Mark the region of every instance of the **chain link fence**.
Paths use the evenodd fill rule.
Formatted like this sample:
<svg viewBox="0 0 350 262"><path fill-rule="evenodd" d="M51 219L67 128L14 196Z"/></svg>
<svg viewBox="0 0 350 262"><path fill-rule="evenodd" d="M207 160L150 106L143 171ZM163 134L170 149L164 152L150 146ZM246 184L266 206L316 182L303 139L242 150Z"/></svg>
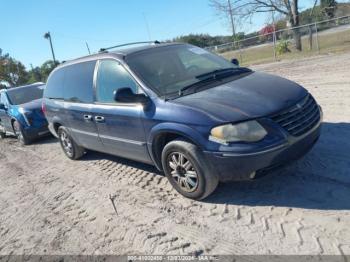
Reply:
<svg viewBox="0 0 350 262"><path fill-rule="evenodd" d="M350 51L350 16L343 16L335 18L291 28L280 30L276 30L270 33L266 33L236 41L215 46L207 47L208 50L219 54L229 59L236 58L240 61L240 64L253 64L275 61L283 59L303 57L316 54L334 52ZM302 51L296 50L293 35L293 31L297 31L301 37Z"/></svg>

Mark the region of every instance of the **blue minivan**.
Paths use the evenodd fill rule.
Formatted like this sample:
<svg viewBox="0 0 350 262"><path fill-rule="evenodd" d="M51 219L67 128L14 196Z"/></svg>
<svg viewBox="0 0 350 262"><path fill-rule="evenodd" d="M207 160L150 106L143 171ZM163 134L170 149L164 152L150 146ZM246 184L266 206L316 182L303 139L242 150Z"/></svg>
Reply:
<svg viewBox="0 0 350 262"><path fill-rule="evenodd" d="M6 134L15 135L21 143L25 145L36 139L49 134L48 125L42 109L42 102L43 92L45 87L45 83L35 83L35 84L0 90L0 138L5 138Z"/></svg>
<svg viewBox="0 0 350 262"><path fill-rule="evenodd" d="M59 66L50 74L44 94L43 106L45 110L50 130L59 140L64 153L71 159L78 159L85 153L85 149L99 151L154 165L165 174L174 188L184 196L194 199L203 199L214 191L219 181L240 180L251 180L271 169L300 158L312 147L319 137L322 118L322 110L311 94L298 84L279 77L241 67L203 49L188 44L172 43L162 44L154 43L135 47L129 47L110 52L105 50L99 53L67 62Z"/></svg>

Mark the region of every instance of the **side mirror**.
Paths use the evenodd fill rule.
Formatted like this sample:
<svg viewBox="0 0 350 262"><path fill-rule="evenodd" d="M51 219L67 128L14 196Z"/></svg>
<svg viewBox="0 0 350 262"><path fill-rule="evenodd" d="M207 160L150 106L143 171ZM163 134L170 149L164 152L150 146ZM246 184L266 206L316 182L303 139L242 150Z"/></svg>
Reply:
<svg viewBox="0 0 350 262"><path fill-rule="evenodd" d="M239 66L239 62L238 59L234 58L232 58L231 61L232 64Z"/></svg>
<svg viewBox="0 0 350 262"><path fill-rule="evenodd" d="M144 94L135 94L131 88L127 87L123 88L121 88L115 91L114 92L114 99L116 102L127 103L137 103L146 104L149 100L149 98Z"/></svg>
<svg viewBox="0 0 350 262"><path fill-rule="evenodd" d="M0 103L0 110L6 110L6 108L4 104L2 103Z"/></svg>

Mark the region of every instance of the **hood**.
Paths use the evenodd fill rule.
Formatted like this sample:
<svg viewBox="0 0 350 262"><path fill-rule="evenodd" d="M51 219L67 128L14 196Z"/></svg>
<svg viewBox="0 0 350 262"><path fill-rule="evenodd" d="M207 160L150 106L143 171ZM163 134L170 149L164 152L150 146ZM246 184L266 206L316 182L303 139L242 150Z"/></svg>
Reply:
<svg viewBox="0 0 350 262"><path fill-rule="evenodd" d="M29 111L35 111L39 109L41 110L42 106L42 101L43 99L41 98L39 99L38 99L31 101L30 102L18 105L18 107L25 109Z"/></svg>
<svg viewBox="0 0 350 262"><path fill-rule="evenodd" d="M300 100L307 95L307 91L299 85L293 82L283 78L259 72L253 72L253 73L233 81L189 95L178 98L174 102L182 105L191 107L206 112L212 116L224 122L232 122L261 117L270 115L295 104Z"/></svg>

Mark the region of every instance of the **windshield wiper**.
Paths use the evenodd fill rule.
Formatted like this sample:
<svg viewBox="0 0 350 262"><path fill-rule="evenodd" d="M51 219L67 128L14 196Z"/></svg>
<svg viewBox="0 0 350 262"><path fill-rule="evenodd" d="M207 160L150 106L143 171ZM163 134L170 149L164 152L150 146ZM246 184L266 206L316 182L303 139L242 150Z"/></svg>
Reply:
<svg viewBox="0 0 350 262"><path fill-rule="evenodd" d="M183 92L192 88L194 88L206 83L214 81L218 81L223 78L233 75L234 75L251 72L251 70L247 68L242 67L238 67L236 68L227 68L215 70L196 76L196 78L200 80L199 81L184 87L179 90L179 95L180 97L183 93Z"/></svg>
<svg viewBox="0 0 350 262"><path fill-rule="evenodd" d="M229 76L233 74L239 74L244 73L251 72L251 70L247 68L242 67L238 67L236 68L225 68L211 71L200 75L196 76L196 78L201 79L201 78L214 77L216 78L221 77Z"/></svg>
<svg viewBox="0 0 350 262"><path fill-rule="evenodd" d="M201 85L214 81L218 81L219 80L215 77L211 76L212 77L207 77L196 82L192 84L186 86L182 88L178 91L179 96L182 96L183 92L192 88L195 88Z"/></svg>

